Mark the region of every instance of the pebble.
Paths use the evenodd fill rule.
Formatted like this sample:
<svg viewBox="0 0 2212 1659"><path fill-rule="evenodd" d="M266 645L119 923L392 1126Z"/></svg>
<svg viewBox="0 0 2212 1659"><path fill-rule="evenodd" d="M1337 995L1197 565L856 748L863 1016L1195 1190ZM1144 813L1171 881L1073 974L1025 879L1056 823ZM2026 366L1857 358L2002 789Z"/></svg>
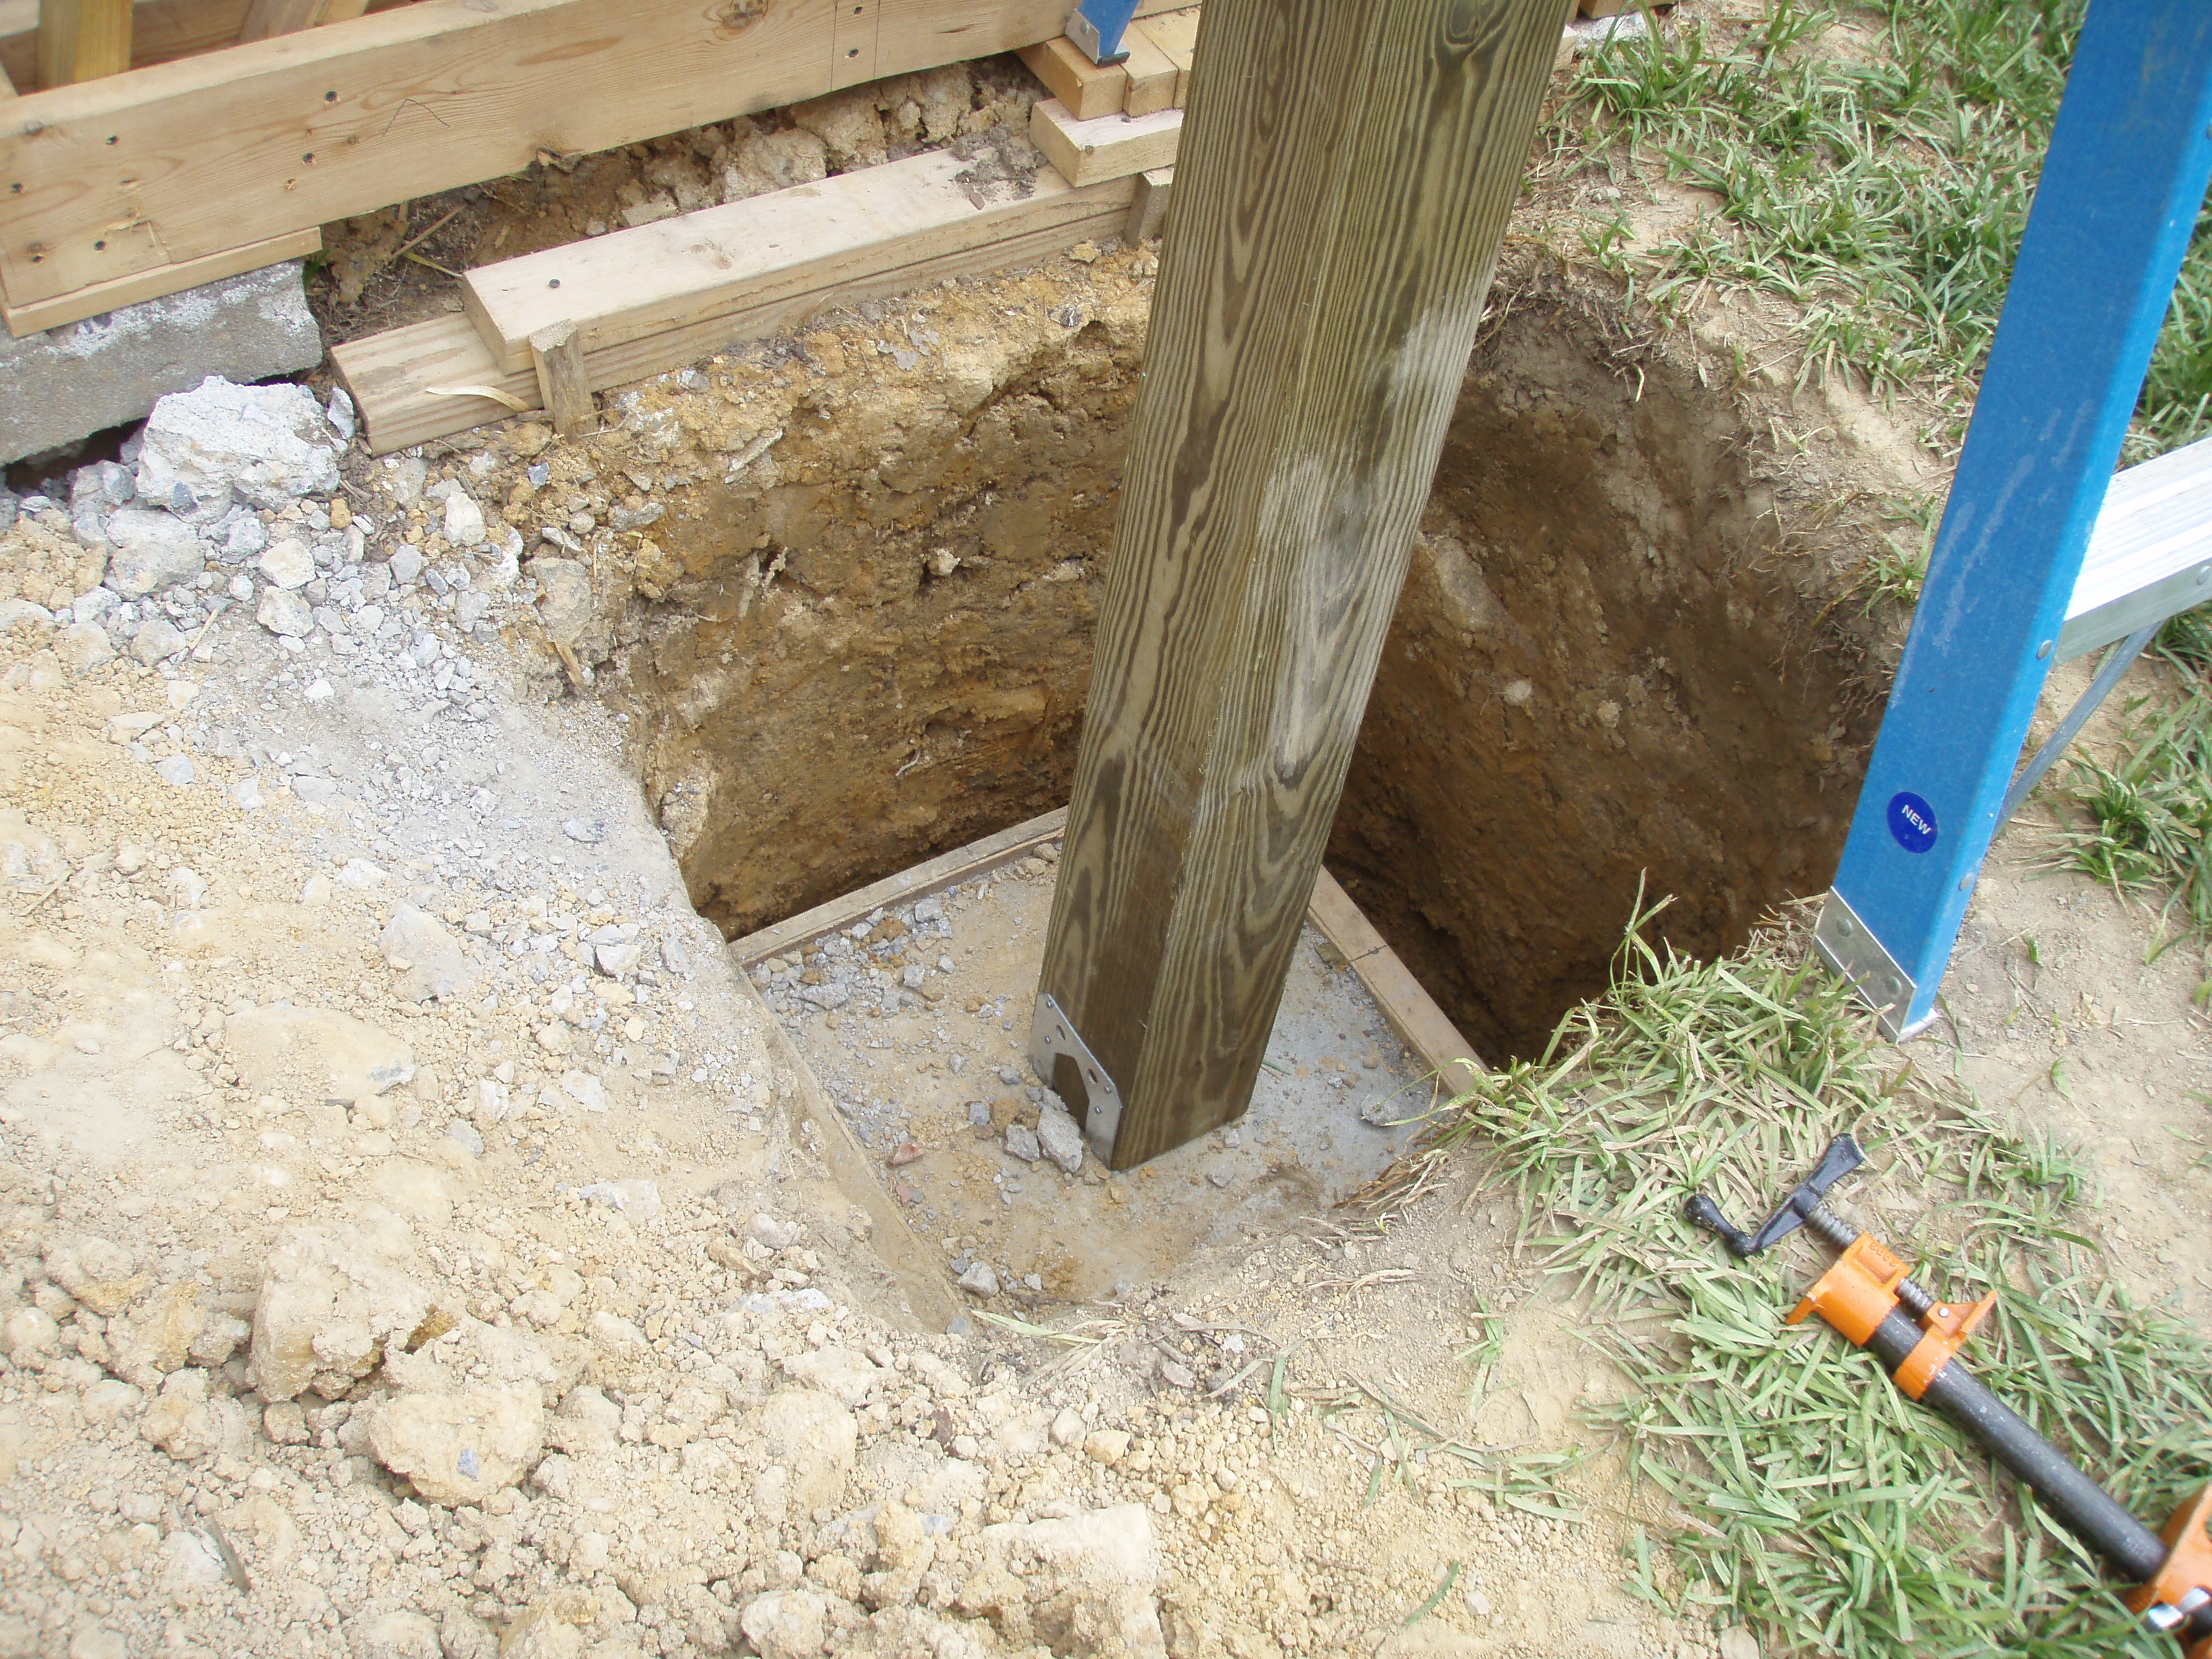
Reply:
<svg viewBox="0 0 2212 1659"><path fill-rule="evenodd" d="M955 1281L963 1289L985 1298L994 1297L1000 1293L1001 1285L996 1272L988 1262L973 1262Z"/></svg>

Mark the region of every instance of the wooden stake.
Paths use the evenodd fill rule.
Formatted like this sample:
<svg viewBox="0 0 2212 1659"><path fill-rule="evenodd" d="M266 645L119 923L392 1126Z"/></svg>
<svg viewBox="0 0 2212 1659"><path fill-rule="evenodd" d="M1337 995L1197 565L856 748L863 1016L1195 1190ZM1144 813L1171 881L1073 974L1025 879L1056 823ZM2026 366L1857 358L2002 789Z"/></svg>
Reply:
<svg viewBox="0 0 2212 1659"><path fill-rule="evenodd" d="M131 68L132 0L40 0L38 50L40 88L50 88L118 74Z"/></svg>
<svg viewBox="0 0 2212 1659"><path fill-rule="evenodd" d="M528 338L544 405L550 416L556 432L563 436L576 436L593 430L597 421L581 342L574 325L565 323L542 329Z"/></svg>
<svg viewBox="0 0 2212 1659"><path fill-rule="evenodd" d="M1054 1079L1113 1168L1129 1168L1243 1114L1250 1097L1518 185L1567 0L1380 0L1320 8L1293 0L1208 0L1166 235L1041 985L1115 1088L1087 1094L1074 1059L1051 1060Z"/></svg>
<svg viewBox="0 0 2212 1659"><path fill-rule="evenodd" d="M1151 169L1136 175L1135 191L1123 239L1133 247L1162 234L1172 191L1174 171L1173 167Z"/></svg>

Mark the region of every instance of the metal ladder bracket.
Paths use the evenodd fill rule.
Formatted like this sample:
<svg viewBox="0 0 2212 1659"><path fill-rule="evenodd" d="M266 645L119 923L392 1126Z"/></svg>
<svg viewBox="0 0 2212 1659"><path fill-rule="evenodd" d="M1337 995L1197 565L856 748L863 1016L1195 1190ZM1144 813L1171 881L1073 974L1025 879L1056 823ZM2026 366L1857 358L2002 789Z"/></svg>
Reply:
<svg viewBox="0 0 2212 1659"><path fill-rule="evenodd" d="M1923 1030L1936 1018L1932 1013L1909 1028L1901 1024L1917 992L1911 976L1899 964L1841 895L1832 890L1826 896L1814 937L1814 950L1831 970L1844 976L1875 1010L1884 1035L1899 1042Z"/></svg>
<svg viewBox="0 0 2212 1659"><path fill-rule="evenodd" d="M1066 37L1101 68L1123 63L1129 55L1122 38L1136 11L1136 0L1084 0L1071 13L1065 27Z"/></svg>

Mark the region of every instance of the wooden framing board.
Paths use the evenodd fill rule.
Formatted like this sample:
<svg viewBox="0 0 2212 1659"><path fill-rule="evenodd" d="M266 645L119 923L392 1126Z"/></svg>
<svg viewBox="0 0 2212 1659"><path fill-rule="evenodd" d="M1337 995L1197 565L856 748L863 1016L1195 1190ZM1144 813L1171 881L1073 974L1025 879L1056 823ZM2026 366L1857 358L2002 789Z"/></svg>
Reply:
<svg viewBox="0 0 2212 1659"><path fill-rule="evenodd" d="M1141 25L1133 23L1124 34L1123 45L1127 55L1121 66L1128 80L1121 112L1134 118L1176 106L1176 96L1180 82L1180 71L1175 61L1146 33Z"/></svg>
<svg viewBox="0 0 2212 1659"><path fill-rule="evenodd" d="M0 290L0 320L12 337L19 337L287 259L306 257L322 250L320 228L313 228L243 247L228 249L181 266L167 266L73 291L57 299L18 307L9 303L3 290Z"/></svg>
<svg viewBox="0 0 2212 1659"><path fill-rule="evenodd" d="M38 40L39 82L41 88L59 87L110 76L126 71L131 64L132 0L40 0Z"/></svg>
<svg viewBox="0 0 2212 1659"><path fill-rule="evenodd" d="M139 68L219 50L238 42L252 0L136 0L132 18L131 65ZM13 77L19 91L36 89L36 32L38 0L0 0L0 70ZM373 0L368 10L386 11L411 0Z"/></svg>
<svg viewBox="0 0 2212 1659"><path fill-rule="evenodd" d="M1196 8L1159 14L1132 26L1175 64L1179 75L1172 101L1174 106L1182 107L1186 101L1200 12Z"/></svg>
<svg viewBox="0 0 2212 1659"><path fill-rule="evenodd" d="M1121 65L1098 65L1064 35L1024 47L1018 56L1053 95L1084 119L1120 112L1123 107L1129 78Z"/></svg>
<svg viewBox="0 0 2212 1659"><path fill-rule="evenodd" d="M1056 0L788 0L761 10L680 0L420 0L413 5L21 98L0 128L0 280L19 306L522 169L538 155L594 152L878 78L1033 44L1065 21Z"/></svg>
<svg viewBox="0 0 2212 1659"><path fill-rule="evenodd" d="M970 165L946 150L931 152L485 266L465 273L467 311L504 369L529 366L531 336L556 323L574 323L587 354L800 294L809 295L906 269L928 258L991 250L1013 234L1091 220L1109 196L1127 198L1113 185L1073 187L1050 167L1038 170L1030 195L978 203L961 179Z"/></svg>
<svg viewBox="0 0 2212 1659"><path fill-rule="evenodd" d="M979 246L944 246L927 227L908 237L901 260L879 259L858 274L796 291L770 284L774 297L741 308L691 320L664 331L623 340L586 356L591 389L605 390L696 361L738 343L789 331L821 308L903 293L946 278L979 275L1036 263L1084 240L1121 234L1134 195L1133 180L1116 180L1081 191L1042 194L1021 204L1036 213L1031 222L1013 215L995 221L996 238ZM361 411L367 441L374 453L383 453L541 407L535 368L507 369L467 316L454 315L340 345L331 356ZM456 388L485 388L496 397L456 395ZM1082 204L1079 215L1061 210L1071 199Z"/></svg>
<svg viewBox="0 0 2212 1659"><path fill-rule="evenodd" d="M1032 107L1029 139L1064 177L1081 185L1174 165L1184 114L1176 107L1133 118L1117 113L1090 120L1076 119L1059 100L1042 100Z"/></svg>

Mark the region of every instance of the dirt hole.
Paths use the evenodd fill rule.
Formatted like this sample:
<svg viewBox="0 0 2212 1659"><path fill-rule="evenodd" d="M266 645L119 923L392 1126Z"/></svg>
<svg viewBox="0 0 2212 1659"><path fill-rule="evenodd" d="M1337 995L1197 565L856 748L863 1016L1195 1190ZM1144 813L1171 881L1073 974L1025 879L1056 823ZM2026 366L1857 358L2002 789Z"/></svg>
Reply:
<svg viewBox="0 0 2212 1659"><path fill-rule="evenodd" d="M1816 615L1739 403L1659 355L1626 362L1615 325L1586 301L1531 289L1487 332L1468 372L1329 848L1330 865L1425 985L1493 1061L1539 1051L1561 1014L1601 985L1640 884L1674 899L1658 932L1700 956L1734 947L1768 907L1824 886L1841 844L1871 718L1838 653L1817 643ZM624 666L645 718L645 777L702 911L735 937L1066 800L1142 332L1097 321L1029 357L971 408L948 394L815 408L805 448L769 487L711 493L654 533L684 570Z"/></svg>

